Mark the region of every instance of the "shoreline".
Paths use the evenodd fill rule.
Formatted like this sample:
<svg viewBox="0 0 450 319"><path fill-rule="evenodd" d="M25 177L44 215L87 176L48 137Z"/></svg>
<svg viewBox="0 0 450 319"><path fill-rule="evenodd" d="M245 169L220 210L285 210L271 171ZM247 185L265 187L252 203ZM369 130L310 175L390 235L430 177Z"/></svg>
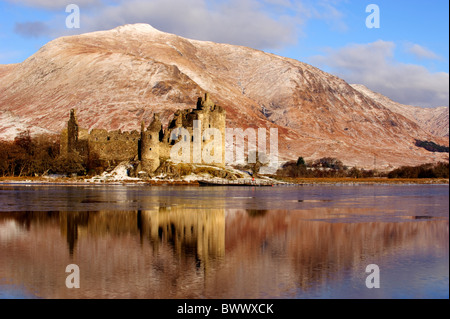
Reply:
<svg viewBox="0 0 450 319"><path fill-rule="evenodd" d="M97 186L102 185L121 186L193 186L200 187L200 183L196 180L191 180L187 181L183 180L114 180L88 181L88 178L56 178L34 177L0 177L0 185L37 185L60 186ZM343 186L358 185L449 185L449 179L398 179L376 178L291 178L274 181L274 187L298 186L331 185ZM243 185L242 187L261 187L255 186Z"/></svg>

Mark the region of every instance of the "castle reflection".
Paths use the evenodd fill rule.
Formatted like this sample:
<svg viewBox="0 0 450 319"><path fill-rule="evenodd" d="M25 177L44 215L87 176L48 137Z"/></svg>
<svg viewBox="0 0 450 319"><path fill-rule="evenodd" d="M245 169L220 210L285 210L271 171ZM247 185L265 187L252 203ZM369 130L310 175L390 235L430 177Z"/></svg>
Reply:
<svg viewBox="0 0 450 319"><path fill-rule="evenodd" d="M383 261L398 255L448 253L448 219L432 218L403 217L403 221L347 222L353 216L363 216L371 213L370 208L347 208L319 207L298 211L286 210L228 209L194 208L188 200L170 206L166 198L151 198L151 209L122 211L106 210L96 211L0 212L0 278L9 278L28 287L41 297L54 298L259 298L265 294L273 296L286 296L297 289L306 290L341 279L349 271L359 271L374 260ZM65 288L65 266L71 263L79 264L82 274L82 289L71 291ZM76 198L78 202L87 203L133 201L133 197L115 197L110 195ZM224 205L219 198L214 205L220 207Z"/></svg>
<svg viewBox="0 0 450 319"><path fill-rule="evenodd" d="M199 210L161 207L157 210L151 211L110 211L88 212L26 212L4 213L0 214L0 222L6 220L14 220L27 231L32 227L54 226L59 224L61 237L66 239L69 254L73 257L79 237L87 237L91 238L108 236L117 237L128 235L139 236L141 244L146 239L156 252L162 243L171 245L176 256L182 258L193 256L197 261L197 266L207 266L210 260L223 257L225 252L225 210Z"/></svg>

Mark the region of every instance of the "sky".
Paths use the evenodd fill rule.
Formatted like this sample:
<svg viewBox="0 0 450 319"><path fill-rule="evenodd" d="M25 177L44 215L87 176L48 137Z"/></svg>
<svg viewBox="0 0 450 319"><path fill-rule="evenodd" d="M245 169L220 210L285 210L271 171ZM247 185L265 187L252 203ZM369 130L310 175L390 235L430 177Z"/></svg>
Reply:
<svg viewBox="0 0 450 319"><path fill-rule="evenodd" d="M20 63L35 53L48 42L61 36L111 29L124 24L147 23L160 30L193 39L242 45L302 61L342 78L351 84L361 84L400 103L426 107L449 106L449 2L445 0L418 1L414 0L195 0L0 0L0 64ZM79 28L68 28L65 21L73 18L73 11L65 12L68 4L76 4L80 11ZM378 10L368 10L368 5L376 5Z"/></svg>

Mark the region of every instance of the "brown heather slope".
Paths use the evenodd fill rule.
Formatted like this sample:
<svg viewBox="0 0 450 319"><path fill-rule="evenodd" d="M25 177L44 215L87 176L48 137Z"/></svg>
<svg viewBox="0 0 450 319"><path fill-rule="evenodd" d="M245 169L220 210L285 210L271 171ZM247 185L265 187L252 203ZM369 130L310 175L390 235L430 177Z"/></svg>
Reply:
<svg viewBox="0 0 450 319"><path fill-rule="evenodd" d="M279 148L281 159L296 159L299 155L311 160L327 156L340 158L346 165L373 168L376 157L376 168L381 169L402 165L412 165L448 159L448 154L434 154L414 146L415 139L440 141L406 116L392 111L352 87L343 80L304 63L245 47L192 40L161 32L145 24L123 26L112 30L60 38L50 42L22 63L11 66L0 66L0 111L17 116L28 125L35 126L58 132L65 126L70 108L77 109L79 123L84 127L130 130L139 129L142 119L148 123L154 111L160 113L165 124L176 109L194 107L197 96L209 91L214 101L227 109L227 127L279 127ZM0 137L4 125L0 122Z"/></svg>

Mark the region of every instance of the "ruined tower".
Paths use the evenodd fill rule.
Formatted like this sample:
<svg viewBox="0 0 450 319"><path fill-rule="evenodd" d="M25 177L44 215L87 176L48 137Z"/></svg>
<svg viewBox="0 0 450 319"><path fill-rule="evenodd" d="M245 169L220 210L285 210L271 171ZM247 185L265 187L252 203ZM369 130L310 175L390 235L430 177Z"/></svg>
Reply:
<svg viewBox="0 0 450 319"><path fill-rule="evenodd" d="M214 107L215 105L210 98L210 94L206 92L204 98L200 97L198 98L197 105L197 109L200 110L206 109L208 108L210 109Z"/></svg>
<svg viewBox="0 0 450 319"><path fill-rule="evenodd" d="M76 151L78 146L78 142L79 128L76 116L75 111L76 110L72 109L70 111L70 117L68 122L67 131L67 153L72 153Z"/></svg>
<svg viewBox="0 0 450 319"><path fill-rule="evenodd" d="M209 93L205 93L204 98L199 98L197 105L197 109L193 110L191 120L196 120L201 121L201 129L202 133L209 129L215 129L219 130L221 138L222 149L222 153L221 155L222 159L222 163L215 163L216 165L225 166L225 149L226 119L226 111L222 107L215 104L210 98ZM205 145L210 141L202 138L202 150Z"/></svg>
<svg viewBox="0 0 450 319"><path fill-rule="evenodd" d="M144 171L150 172L154 172L160 165L160 146L162 129L162 125L159 114L155 113L152 121L149 126L145 131L141 129L141 137L140 150L142 167Z"/></svg>

